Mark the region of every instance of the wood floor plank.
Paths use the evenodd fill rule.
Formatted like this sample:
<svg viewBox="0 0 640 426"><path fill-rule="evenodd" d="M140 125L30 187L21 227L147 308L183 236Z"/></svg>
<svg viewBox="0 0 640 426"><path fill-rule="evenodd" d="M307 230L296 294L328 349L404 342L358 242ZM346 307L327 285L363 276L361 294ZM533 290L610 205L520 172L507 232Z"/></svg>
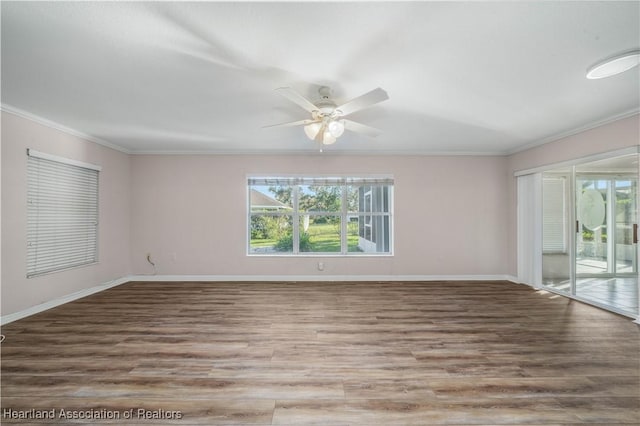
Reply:
<svg viewBox="0 0 640 426"><path fill-rule="evenodd" d="M252 380L242 379L226 380L210 377L205 378L195 377L173 377L169 379L165 377L135 376L116 377L112 376L98 376L86 377L80 385L76 376L47 376L29 377L22 375L8 376L3 383L3 394L22 396L38 396L57 395L70 397L105 398L116 396L125 396L133 398L170 398L177 395L184 395L192 398L211 399L254 399L265 398L269 399L303 397L312 399L325 398L344 398L343 382L335 380L291 380L287 378Z"/></svg>
<svg viewBox="0 0 640 426"><path fill-rule="evenodd" d="M640 417L640 328L626 318L584 304L508 282L459 282L243 282L223 283L179 282L167 283L131 282L3 326L6 337L0 352L2 394L0 415L7 410L65 409L70 410L174 410L182 413L182 419L88 421L84 424L218 424L427 425L638 425ZM11 419L3 415L2 423L43 424L33 419ZM58 417L52 423L70 424Z"/></svg>
<svg viewBox="0 0 640 426"><path fill-rule="evenodd" d="M343 401L322 400L318 401L301 400L277 401L272 424L330 424L335 421L351 424L390 425L400 424L405 425L432 425L487 424L499 425L503 424L568 423L577 423L581 420L558 404L554 399L537 398L533 400L464 401L454 402L429 399L419 401L413 400L396 400L388 399L360 400L356 399Z"/></svg>

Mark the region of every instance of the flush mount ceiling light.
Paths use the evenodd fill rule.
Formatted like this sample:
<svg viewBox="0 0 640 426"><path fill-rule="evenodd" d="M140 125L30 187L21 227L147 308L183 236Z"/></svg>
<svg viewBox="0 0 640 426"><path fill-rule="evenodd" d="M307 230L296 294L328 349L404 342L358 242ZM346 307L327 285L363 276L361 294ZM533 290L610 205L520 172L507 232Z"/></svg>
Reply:
<svg viewBox="0 0 640 426"><path fill-rule="evenodd" d="M307 119L298 121L274 125L264 127L286 127L304 125L304 131L309 139L317 141L323 145L331 145L347 130L364 134L371 137L381 134L380 130L343 118L357 111L388 99L387 93L382 88L377 88L346 103L339 106L330 98L331 90L327 86L319 87L320 100L313 103L289 87L284 87L277 89L281 94L311 113L311 119Z"/></svg>
<svg viewBox="0 0 640 426"><path fill-rule="evenodd" d="M591 79L597 79L609 77L626 71L640 64L640 50L637 49L629 51L611 57L594 65L587 70L586 78Z"/></svg>

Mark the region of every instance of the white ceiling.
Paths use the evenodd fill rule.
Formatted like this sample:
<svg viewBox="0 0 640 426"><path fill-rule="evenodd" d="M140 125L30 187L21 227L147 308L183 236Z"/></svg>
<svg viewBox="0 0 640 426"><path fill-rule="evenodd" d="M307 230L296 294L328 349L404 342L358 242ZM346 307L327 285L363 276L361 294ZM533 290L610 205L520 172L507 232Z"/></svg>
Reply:
<svg viewBox="0 0 640 426"><path fill-rule="evenodd" d="M607 121L637 113L640 108L640 72L637 68L609 79L587 80L584 72L591 65L611 55L640 46L640 2L333 2L272 3L260 2L132 3L116 2L2 2L2 104L5 109L23 111L118 146L129 152L185 152L256 153L313 152L318 148L299 127L265 129L261 126L306 118L309 114L273 90L286 85L313 99L320 85L330 85L339 104L377 87L387 90L390 100L354 114L350 118L385 131L375 139L347 132L327 152L390 153L450 153L501 154L513 152Z"/></svg>

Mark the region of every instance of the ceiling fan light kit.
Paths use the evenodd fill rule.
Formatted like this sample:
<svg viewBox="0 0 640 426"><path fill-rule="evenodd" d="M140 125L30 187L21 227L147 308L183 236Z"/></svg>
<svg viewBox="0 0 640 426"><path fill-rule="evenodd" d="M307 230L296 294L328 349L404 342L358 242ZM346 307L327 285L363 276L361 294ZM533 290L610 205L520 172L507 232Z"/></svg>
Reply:
<svg viewBox="0 0 640 426"><path fill-rule="evenodd" d="M322 129L323 126L321 122L315 122L310 124L309 124L304 127L304 130L308 138L312 140L315 140L319 133Z"/></svg>
<svg viewBox="0 0 640 426"><path fill-rule="evenodd" d="M345 129L344 124L342 120L331 120L328 125L328 129L331 135L336 138L340 137L344 132Z"/></svg>
<svg viewBox="0 0 640 426"><path fill-rule="evenodd" d="M342 120L330 119L324 119L324 120L315 122L305 125L304 130L308 138L312 140L317 140L321 131L322 133L322 139L321 141L323 145L329 145L335 143L338 137L340 137L344 132L345 128Z"/></svg>
<svg viewBox="0 0 640 426"><path fill-rule="evenodd" d="M587 70L586 79L600 79L616 75L626 71L640 64L640 49L635 49L608 58L594 65Z"/></svg>
<svg viewBox="0 0 640 426"><path fill-rule="evenodd" d="M323 132L322 143L324 145L330 145L336 142L337 139L333 136L331 134L328 130L326 130Z"/></svg>
<svg viewBox="0 0 640 426"><path fill-rule="evenodd" d="M338 107L330 97L331 91L329 87L323 86L319 88L320 99L314 103L304 97L289 87L282 87L277 89L281 94L301 107L311 113L311 119L303 120L264 127L286 127L304 125L304 131L307 137L324 145L330 145L335 143L339 137L343 135L345 129L374 137L382 133L377 129L343 118L352 113L388 99L387 93L382 88L377 88Z"/></svg>

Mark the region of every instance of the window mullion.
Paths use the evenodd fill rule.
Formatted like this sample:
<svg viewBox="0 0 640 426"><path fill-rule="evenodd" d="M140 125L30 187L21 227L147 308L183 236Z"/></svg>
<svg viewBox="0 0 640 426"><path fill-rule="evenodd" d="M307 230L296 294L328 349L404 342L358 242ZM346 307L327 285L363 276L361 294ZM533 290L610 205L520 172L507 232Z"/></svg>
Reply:
<svg viewBox="0 0 640 426"><path fill-rule="evenodd" d="M299 254L299 240L300 236L299 227L300 218L299 211L299 185L295 185L292 187L293 205L293 237L292 235L293 245L292 250L293 254Z"/></svg>
<svg viewBox="0 0 640 426"><path fill-rule="evenodd" d="M347 189L347 185L343 183L342 187L341 202L341 219L340 217L341 225L341 254L345 255L348 254L348 237L347 233L348 229L348 209L347 202L348 198Z"/></svg>

